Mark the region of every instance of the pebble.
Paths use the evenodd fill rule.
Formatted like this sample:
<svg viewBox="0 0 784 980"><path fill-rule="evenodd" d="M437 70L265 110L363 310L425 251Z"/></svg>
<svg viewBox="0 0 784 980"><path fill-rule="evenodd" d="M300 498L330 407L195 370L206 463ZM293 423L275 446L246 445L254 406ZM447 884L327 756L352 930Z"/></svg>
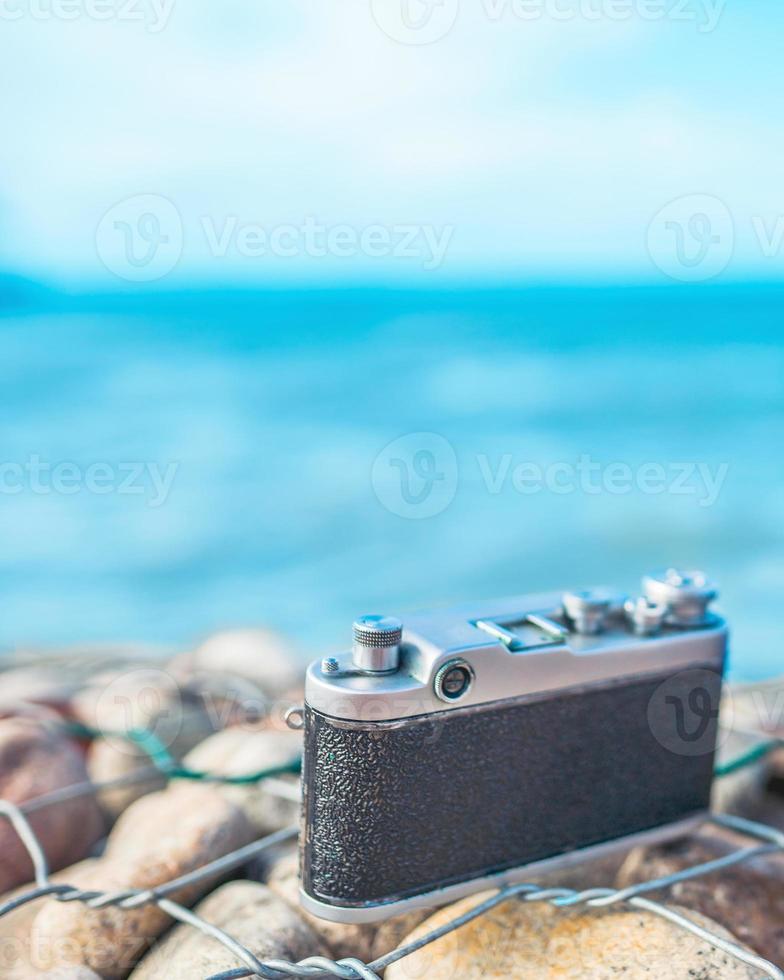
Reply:
<svg viewBox="0 0 784 980"><path fill-rule="evenodd" d="M3 705L9 705L20 702L25 702L49 707L62 714L66 714L71 698L79 686L65 670L50 666L26 666L3 671L0 681L1 694Z"/></svg>
<svg viewBox="0 0 784 980"><path fill-rule="evenodd" d="M417 911L390 919L380 924L364 925L333 923L311 915L301 908L299 900L299 865L297 852L291 852L280 857L270 869L267 884L272 891L298 911L319 935L329 948L334 959L355 957L367 962L394 949L404 937L430 913L426 911Z"/></svg>
<svg viewBox="0 0 784 980"><path fill-rule="evenodd" d="M715 780L712 793L711 809L715 812L747 816L753 819L759 812L764 800L770 773L770 758L766 757ZM717 764L721 765L738 759L760 742L758 737L741 732L730 731L724 733L717 752Z"/></svg>
<svg viewBox="0 0 784 980"><path fill-rule="evenodd" d="M201 671L232 675L253 682L267 697L275 698L300 683L305 671L304 660L286 639L271 629L263 628L241 628L218 632L210 636L193 651L179 656L171 664L173 672L179 676L191 676Z"/></svg>
<svg viewBox="0 0 784 980"><path fill-rule="evenodd" d="M178 669L173 664L169 666L176 677L180 670L182 682L198 693L206 705L218 731L236 725L258 725L267 724L272 703L256 683L236 675L205 670ZM282 730L289 730L281 725Z"/></svg>
<svg viewBox="0 0 784 980"><path fill-rule="evenodd" d="M90 778L96 783L110 782L138 772L143 769L152 769L152 763L148 755L141 750L129 744L120 747L115 740L97 739L88 748L87 763ZM167 779L162 775L152 771L143 782L134 781L126 785L122 785L102 790L99 797L99 802L109 823L113 823L132 803L149 793L165 788Z"/></svg>
<svg viewBox="0 0 784 980"><path fill-rule="evenodd" d="M101 977L93 971L85 967L75 966L77 967L65 967L43 972L37 971L26 976L30 980L101 980Z"/></svg>
<svg viewBox="0 0 784 980"><path fill-rule="evenodd" d="M227 776L242 776L295 762L302 753L302 735L296 732L283 732L235 727L212 735L188 754L184 761L187 766L198 771ZM260 837L298 823L300 807L298 802L282 798L266 790L263 780L255 784L219 786L220 791L244 812ZM289 783L294 790L298 785L298 775L285 775L277 778Z"/></svg>
<svg viewBox="0 0 784 980"><path fill-rule="evenodd" d="M196 913L208 922L223 929L260 959L285 959L295 962L310 956L326 956L329 952L304 920L285 902L263 885L246 881L234 881L220 887L196 908ZM177 925L133 972L131 980L192 980L243 966L237 957L213 938L206 936L191 926Z"/></svg>
<svg viewBox="0 0 784 980"><path fill-rule="evenodd" d="M775 783L771 789L762 800L759 805L755 808L754 819L775 829L784 830L784 798Z"/></svg>
<svg viewBox="0 0 784 980"><path fill-rule="evenodd" d="M10 701L1 700L0 705L0 720L15 718L26 718L43 723L56 724L62 724L62 716L52 708L29 701L16 700ZM74 744L79 744L79 740L74 738ZM2 684L2 675L0 675L0 687Z"/></svg>
<svg viewBox="0 0 784 980"><path fill-rule="evenodd" d="M780 967L784 967L784 856L771 856L725 869L720 873L676 884L658 895L664 895L665 899L703 914L718 922L751 948ZM716 859L752 842L748 839L706 829L700 833L677 841L648 848L638 848L631 852L617 877L620 887L672 874L685 868Z"/></svg>
<svg viewBox="0 0 784 980"><path fill-rule="evenodd" d="M0 977L7 977L11 980L30 977L34 973L31 963L31 928L40 908L40 902L32 902L20 907L0 918ZM65 883L79 886L84 876L96 864L97 858L89 858L51 875L52 881L59 884ZM29 883L1 896L0 905L30 891Z"/></svg>
<svg viewBox="0 0 784 980"><path fill-rule="evenodd" d="M151 765L149 755L121 734L134 729L152 732L177 760L217 729L210 717L208 707L198 693L181 684L167 671L153 666L137 667L128 670L104 673L96 677L72 699L72 710L76 719L89 728L105 732L107 737L95 739L88 752L88 769L93 780L99 782L115 780ZM104 809L113 820L137 799L165 785L165 780L161 777L104 791L99 798Z"/></svg>
<svg viewBox="0 0 784 980"><path fill-rule="evenodd" d="M722 707L734 729L766 733L770 736L784 735L784 678L780 677L748 684L727 687L725 693L725 703Z"/></svg>
<svg viewBox="0 0 784 980"><path fill-rule="evenodd" d="M386 969L385 980L411 980L424 977L431 980L544 980L630 980L759 980L759 973L661 917L642 911L563 910L543 903L532 904L515 898ZM417 928L408 939L415 939L445 924L493 894L485 892L440 911ZM707 919L690 912L692 919L709 928L722 930Z"/></svg>
<svg viewBox="0 0 784 980"><path fill-rule="evenodd" d="M210 785L177 784L164 791L141 798L121 816L108 838L106 852L84 878L81 887L102 891L151 888L196 869L250 842L255 834L242 813ZM49 901L41 907L32 928L36 969L49 969L66 965L86 965L107 980L122 980L161 933L172 923L168 916L152 904L132 911L109 907L94 911L77 902L65 904ZM169 897L176 901L189 905L217 883L213 880L196 883Z"/></svg>
<svg viewBox="0 0 784 980"><path fill-rule="evenodd" d="M19 976L19 980L101 980L100 976L88 968L79 966L69 967L68 966L45 971L34 971ZM15 977L8 980L16 980Z"/></svg>
<svg viewBox="0 0 784 980"><path fill-rule="evenodd" d="M726 698L731 710L733 729L759 733L761 739L784 739L784 678L777 678L766 681L730 688ZM779 792L784 792L784 747L769 754L766 760L768 775L773 781L774 788Z"/></svg>
<svg viewBox="0 0 784 980"><path fill-rule="evenodd" d="M31 717L11 717L0 720L0 798L19 804L58 789L88 781L83 757L74 744L53 726ZM87 795L44 808L30 815L30 821L47 857L51 870L56 870L85 858L104 832L104 820L93 795ZM4 818L0 823L0 894L33 878L32 864L15 830Z"/></svg>

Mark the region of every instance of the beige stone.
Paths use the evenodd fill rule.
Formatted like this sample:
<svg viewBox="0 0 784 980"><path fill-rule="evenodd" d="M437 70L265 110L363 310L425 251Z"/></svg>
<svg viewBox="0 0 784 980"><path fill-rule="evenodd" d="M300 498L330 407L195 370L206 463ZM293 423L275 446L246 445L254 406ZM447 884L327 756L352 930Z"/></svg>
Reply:
<svg viewBox="0 0 784 980"><path fill-rule="evenodd" d="M296 962L309 956L329 954L316 935L298 914L263 885L245 881L235 881L222 886L201 903L195 910L200 917L227 932L261 960L281 958ZM203 935L191 926L179 925L173 929L143 961L132 974L132 980L193 980L244 965L231 952L214 939Z"/></svg>
<svg viewBox="0 0 784 980"><path fill-rule="evenodd" d="M433 915L434 909L419 909L397 916L376 924L367 960L371 961L386 955L402 945L408 935L421 923Z"/></svg>
<svg viewBox="0 0 784 980"><path fill-rule="evenodd" d="M63 718L56 710L48 706L29 701L15 700L2 700L2 675L0 675L0 720L16 718L25 718L42 723L58 724L62 725Z"/></svg>
<svg viewBox="0 0 784 980"><path fill-rule="evenodd" d="M763 740L784 739L784 678L780 677L765 681L733 686L727 689L722 707L722 715L735 732L747 734L754 733ZM779 792L784 791L784 747L770 753L762 763L756 767L757 771L763 768L773 780Z"/></svg>
<svg viewBox="0 0 784 980"><path fill-rule="evenodd" d="M711 808L714 812L747 816L753 819L758 815L763 802L770 773L771 757L763 757L754 763L718 778L714 782L712 793ZM722 730L717 753L717 766L723 766L740 758L761 741L758 737L747 734Z"/></svg>
<svg viewBox="0 0 784 980"><path fill-rule="evenodd" d="M269 871L268 886L276 894L299 912L324 941L335 958L354 957L364 960L370 960L370 953L376 930L374 926L366 925L354 925L334 923L310 915L299 907L299 869L297 852L291 852L280 858Z"/></svg>
<svg viewBox="0 0 784 980"><path fill-rule="evenodd" d="M5 671L0 676L0 699L4 705L25 702L49 707L63 713L78 686L68 671L54 666L42 665L19 667Z"/></svg>
<svg viewBox="0 0 784 980"><path fill-rule="evenodd" d="M98 738L90 746L87 757L87 764L90 777L97 784L109 783L134 774L140 778L144 770L151 770L143 779L134 778L130 783L102 790L97 798L110 824L134 802L149 793L165 788L167 782L166 777L156 772L148 754L129 743L121 746L113 739L109 740Z"/></svg>
<svg viewBox="0 0 784 980"><path fill-rule="evenodd" d="M31 980L101 980L101 977L93 971L85 967L75 966L77 967L65 967L43 972L37 971L26 976Z"/></svg>
<svg viewBox="0 0 784 980"><path fill-rule="evenodd" d="M0 977L23 978L31 976L34 972L31 963L31 931L33 923L41 907L41 901L39 900L21 906L0 918ZM97 858L89 858L51 875L51 880L57 884L71 884L79 887L87 872L96 864ZM0 905L12 900L30 891L31 885L26 884L0 897Z"/></svg>
<svg viewBox="0 0 784 980"><path fill-rule="evenodd" d="M759 980L758 972L662 918L644 911L563 910L544 903L526 903L519 899L513 899L386 969L385 980L507 980L615 980L698 980ZM409 939L417 938L471 909L489 894L468 899L442 910L418 927ZM721 928L693 912L692 917L712 930Z"/></svg>
<svg viewBox="0 0 784 980"><path fill-rule="evenodd" d="M243 776L294 762L300 757L302 749L302 736L295 732L283 732L235 727L217 733L204 741L188 754L184 761L189 768L222 776ZM261 836L297 823L299 819L299 804L267 791L263 781L246 785L226 785L219 788L225 796L241 808ZM294 788L298 785L298 776L280 776Z"/></svg>
<svg viewBox="0 0 784 980"><path fill-rule="evenodd" d="M11 717L0 720L0 797L18 805L47 793L88 780L83 757L72 741L62 735L57 727L30 717ZM94 796L88 794L83 796L42 808L29 816L30 822L44 850L53 871L85 858L104 832L104 822ZM0 894L33 878L32 863L16 832L6 820L0 821Z"/></svg>
<svg viewBox="0 0 784 980"><path fill-rule="evenodd" d="M190 677L202 671L231 675L251 681L269 698L275 698L296 685L304 675L305 661L287 640L275 631L265 628L237 628L218 632L210 636L192 652L178 656L171 664L172 671L179 676Z"/></svg>
<svg viewBox="0 0 784 980"><path fill-rule="evenodd" d="M709 917L722 925L755 951L784 969L784 856L777 855L730 867L716 874L679 883L663 892L664 900L692 909ZM740 847L749 846L749 840L706 829L701 833L678 841L647 848L638 848L630 854L618 877L618 885L622 887L657 878L725 856Z"/></svg>
<svg viewBox="0 0 784 980"><path fill-rule="evenodd" d="M199 693L180 683L168 671L153 665L100 674L74 696L71 708L76 719L89 728L106 734L93 742L88 753L88 769L95 782L111 781L151 766L150 755L123 735L132 730L150 731L176 760L215 731L216 725ZM163 786L165 781L159 777L105 791L100 796L101 804L112 820L137 799Z"/></svg>
<svg viewBox="0 0 784 980"><path fill-rule="evenodd" d="M255 836L244 815L212 786L180 784L137 801L120 818L109 837L105 854L85 878L81 886L103 892L152 888L198 868L248 843ZM107 980L122 980L144 953L172 920L153 904L131 911L110 907L92 911L82 904L48 901L37 915L32 930L34 948L39 951L34 964L41 970L73 964L88 966ZM215 884L215 880L197 883L169 897L188 905Z"/></svg>

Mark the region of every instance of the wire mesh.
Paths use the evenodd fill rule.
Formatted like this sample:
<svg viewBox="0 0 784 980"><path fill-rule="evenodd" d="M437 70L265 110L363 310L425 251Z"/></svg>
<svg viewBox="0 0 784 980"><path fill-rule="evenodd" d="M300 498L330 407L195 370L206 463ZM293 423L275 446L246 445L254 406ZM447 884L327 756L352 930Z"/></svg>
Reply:
<svg viewBox="0 0 784 980"><path fill-rule="evenodd" d="M173 919L191 927L222 944L237 959L237 968L211 975L207 980L238 980L245 977L279 980L290 978L340 978L344 980L377 980L387 967L482 916L499 905L514 898L527 902L547 902L560 909L582 905L590 909L624 904L661 917L761 972L759 976L784 980L784 972L770 962L734 942L706 928L672 908L645 897L650 892L725 869L771 853L784 851L784 833L764 824L728 815L712 815L712 823L758 840L757 844L742 847L727 856L622 889L594 888L580 891L564 888L544 888L529 883L503 888L470 910L416 940L410 941L369 963L353 958L334 960L315 955L295 963L279 959L261 960L225 931L201 918L198 914L167 897L184 887L242 867L252 858L265 851L296 839L298 828L286 828L236 850L189 873L147 890L131 889L109 893L87 890L52 882L44 850L29 821L27 815L69 799L148 779L159 773L155 765L105 783L83 783L27 801L22 806L0 799L0 815L10 822L30 857L34 872L34 882L28 890L0 905L0 918L25 905L49 896L61 902L80 902L93 909L110 906L131 910L153 903ZM275 788L275 779L270 779L269 790L290 796L292 787L285 783Z"/></svg>

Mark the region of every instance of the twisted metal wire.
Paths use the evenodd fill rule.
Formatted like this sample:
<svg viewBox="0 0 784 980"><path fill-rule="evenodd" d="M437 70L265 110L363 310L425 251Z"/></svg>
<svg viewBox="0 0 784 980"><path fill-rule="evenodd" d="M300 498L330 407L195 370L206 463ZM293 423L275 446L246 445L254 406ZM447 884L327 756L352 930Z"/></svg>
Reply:
<svg viewBox="0 0 784 980"><path fill-rule="evenodd" d="M536 885L522 884L504 889L448 923L376 960L368 965L369 971L379 971L453 932L514 897L529 902L548 902L558 908L564 898L572 905L581 899L588 904L597 896L615 898L618 893L613 889L594 889L581 893L566 888L543 889ZM784 978L784 972L762 957L709 930L671 908L641 897L626 897L623 901L670 921L713 946L762 971L765 976L777 980ZM279 977L324 976L320 974L305 973L301 968L307 961L297 964L274 961L275 966L281 970ZM212 974L207 980L237 980L241 978L258 976L267 978L268 974L236 969ZM338 965L347 964L345 960L333 965L328 975L353 980L365 974L345 974L333 968ZM273 961L267 961L266 966L272 965ZM377 976L374 972L368 976Z"/></svg>
<svg viewBox="0 0 784 980"><path fill-rule="evenodd" d="M717 814L710 818L717 825L761 840L759 845L741 848L726 856L672 874L622 889L594 888L580 891L564 888L543 888L528 883L505 888L446 924L368 964L354 957L335 960L320 956L310 957L296 963L281 959L261 960L229 934L166 896L183 888L245 865L250 858L270 848L287 843L297 836L297 827L291 827L254 842L186 874L148 890L131 889L110 893L83 890L51 882L46 856L26 815L58 802L144 779L157 771L139 771L103 784L84 783L30 800L22 806L0 799L0 815L9 821L27 851L33 867L35 887L0 905L0 918L26 904L50 896L65 902L78 901L94 909L110 906L131 910L153 903L172 918L221 943L243 966L212 975L208 980L238 980L247 976L270 980L333 978L340 980L380 980L379 974L391 965L482 916L495 907L513 898L529 902L547 902L559 909L576 906L597 907L626 904L660 916L775 980L784 980L784 972L765 959L720 936L673 909L644 897L647 893L731 867L757 857L784 850L784 832L743 818Z"/></svg>

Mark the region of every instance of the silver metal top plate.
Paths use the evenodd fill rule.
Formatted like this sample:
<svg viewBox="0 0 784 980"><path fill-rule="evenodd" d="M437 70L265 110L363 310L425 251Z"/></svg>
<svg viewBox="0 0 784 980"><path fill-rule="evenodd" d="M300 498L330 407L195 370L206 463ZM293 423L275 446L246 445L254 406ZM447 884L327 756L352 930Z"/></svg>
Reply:
<svg viewBox="0 0 784 980"><path fill-rule="evenodd" d="M716 615L695 629L666 626L656 636L636 636L620 609L609 617L605 631L593 636L572 631L561 610L561 593L544 593L476 603L472 605L415 614L406 618L398 671L376 676L356 672L350 651L337 657L338 671L323 673L320 660L310 666L306 681L306 702L313 708L337 720L385 722L598 683L616 681L652 673L675 672L701 663L722 671L727 641L727 624ZM451 660L465 660L476 675L467 695L452 703L446 703L435 694L434 681L440 669Z"/></svg>

